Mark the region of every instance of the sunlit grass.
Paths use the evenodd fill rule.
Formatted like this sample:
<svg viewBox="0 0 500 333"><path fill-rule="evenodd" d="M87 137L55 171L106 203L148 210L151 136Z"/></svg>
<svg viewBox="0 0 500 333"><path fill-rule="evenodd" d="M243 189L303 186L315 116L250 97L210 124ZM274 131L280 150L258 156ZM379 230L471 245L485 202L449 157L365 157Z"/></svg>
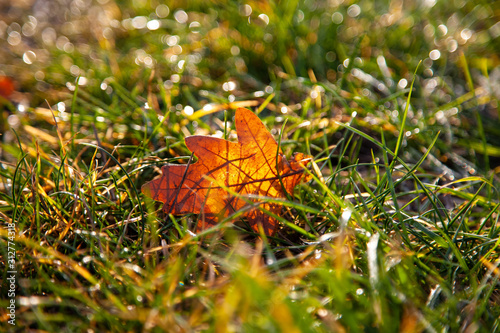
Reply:
<svg viewBox="0 0 500 333"><path fill-rule="evenodd" d="M342 3L318 1L283 3L191 3L183 8L142 2L99 1L62 13L68 24L26 10L1 18L10 28L0 30L8 46L0 51L7 64L0 73L14 77L17 92L0 99L3 117L0 174L0 215L2 244L9 244L8 223L16 225L16 327L56 331L267 331L300 332L354 331L411 332L498 331L500 326L498 149L498 99L494 18L491 5L411 3ZM299 186L283 204L279 232L271 238L256 234L238 212L214 228L195 234L196 215L166 216L160 205L140 195L139 187L157 175L163 163L187 163L191 154L183 142L186 135L216 135L234 140L234 108L249 107L259 115L289 157L295 151L313 155L315 164L308 170L311 180ZM1 326L12 329L7 322L7 284L1 284ZM1 246L1 263L6 264L8 246ZM30 32L31 13L37 17L35 32Z"/></svg>

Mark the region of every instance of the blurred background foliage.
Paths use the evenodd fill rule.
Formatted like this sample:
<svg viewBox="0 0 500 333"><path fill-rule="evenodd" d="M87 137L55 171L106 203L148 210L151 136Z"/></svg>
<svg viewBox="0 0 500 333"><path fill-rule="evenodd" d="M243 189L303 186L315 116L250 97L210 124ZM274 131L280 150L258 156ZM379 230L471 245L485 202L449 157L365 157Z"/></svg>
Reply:
<svg viewBox="0 0 500 333"><path fill-rule="evenodd" d="M45 99L56 110L65 112L70 106L76 78L84 93L79 96L91 104L96 126L102 129L114 125L106 119L106 105L122 103L121 94L131 92L129 103L121 108L143 107L145 102L159 114L169 111L198 110L207 104L255 99L262 100L274 92L273 102L278 110L285 107L306 115L308 106L301 105L306 98L319 92L322 100L313 102L329 115L352 114L367 118L364 124L375 131L395 129L383 124L399 122L401 107L390 97L407 91L415 70L419 64L410 112L409 133L429 132L428 138L438 131L444 131L447 144L454 144L463 156L475 165L465 168L469 171L493 159L498 167L499 149L498 99L500 95L499 43L500 29L498 2L454 0L450 1L339 1L176 1L163 3L159 1L67 0L21 0L2 3L0 13L1 64L0 73L14 79L16 91L10 98L21 112L30 106L46 106ZM142 122L140 114L123 111L130 124ZM438 156L442 161L457 160L456 156ZM15 126L20 123L14 114L9 121ZM339 102L338 95L349 100L349 104ZM478 160L477 153L489 156Z"/></svg>

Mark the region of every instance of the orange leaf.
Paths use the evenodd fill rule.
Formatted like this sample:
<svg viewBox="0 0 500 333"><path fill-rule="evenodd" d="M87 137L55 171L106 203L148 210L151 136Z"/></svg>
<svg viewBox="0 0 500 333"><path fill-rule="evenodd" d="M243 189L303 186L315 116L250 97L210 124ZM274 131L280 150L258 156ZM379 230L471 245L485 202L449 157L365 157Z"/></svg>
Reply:
<svg viewBox="0 0 500 333"><path fill-rule="evenodd" d="M162 176L142 186L142 192L153 199L164 203L163 210L168 213L177 214L193 213L201 215L198 224L198 230L213 226L219 221L245 206L247 202L241 198L230 194L226 189L241 195L254 195L250 201L257 203L244 214L256 232L261 224L266 235L273 235L277 230L277 221L257 208L258 205L275 214L280 213L280 205L269 203L259 203L255 195L276 198L285 198L284 190L291 194L304 175L304 167L312 157L299 153L294 154L293 159L289 162L280 150L276 161L278 146L271 134L257 116L248 109L238 108L235 115L235 125L239 142L232 142L214 137L202 136L190 136L185 139L186 145L198 159L196 163L185 165L168 164L162 167ZM280 184L280 177L283 185Z"/></svg>
<svg viewBox="0 0 500 333"><path fill-rule="evenodd" d="M12 94L15 90L14 83L12 79L8 77L4 76L0 76L0 96L5 98L8 99Z"/></svg>

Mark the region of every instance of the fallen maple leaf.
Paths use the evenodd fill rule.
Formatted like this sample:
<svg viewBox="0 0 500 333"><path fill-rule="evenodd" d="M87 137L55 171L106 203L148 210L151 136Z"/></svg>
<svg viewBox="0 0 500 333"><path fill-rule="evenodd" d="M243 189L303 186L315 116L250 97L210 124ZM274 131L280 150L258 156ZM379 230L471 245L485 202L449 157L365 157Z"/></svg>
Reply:
<svg viewBox="0 0 500 333"><path fill-rule="evenodd" d="M261 201L254 196L263 196L275 198L285 198L285 190L290 194L304 176L304 167L312 157L299 153L295 153L292 160L288 161L280 149L277 155L278 145L268 130L256 115L248 109L238 108L235 114L235 125L239 142L232 142L214 137L202 136L190 136L185 139L186 145L198 159L196 163L184 165L168 164L162 167L162 176L142 186L142 192L153 199L164 203L163 210L174 215L190 213L201 214L198 225L198 231L209 227L248 204L248 200L256 204L244 214L254 230L258 231L261 224L266 235L273 235L277 230L277 220L257 208L258 205L277 215L281 209L280 205ZM246 195L255 195L245 201L242 197ZM237 197L229 192L238 193Z"/></svg>

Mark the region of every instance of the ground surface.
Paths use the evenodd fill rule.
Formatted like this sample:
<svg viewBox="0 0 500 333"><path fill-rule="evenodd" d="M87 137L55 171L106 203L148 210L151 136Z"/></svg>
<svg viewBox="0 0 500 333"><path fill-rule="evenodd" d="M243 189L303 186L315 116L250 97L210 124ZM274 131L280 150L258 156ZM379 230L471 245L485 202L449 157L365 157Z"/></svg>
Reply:
<svg viewBox="0 0 500 333"><path fill-rule="evenodd" d="M0 139L0 202L2 283L0 307L1 325L9 330L78 331L214 331L325 332L329 331L438 332L498 332L500 328L499 214L500 128L498 102L500 95L500 30L498 5L485 1L285 1L277 2L179 1L162 4L158 1L76 0L21 0L0 3ZM166 216L160 205L140 194L140 186L158 175L162 163L187 163L190 155L183 138L197 134L235 139L233 115L239 105L256 112L289 157L295 151L313 156L316 168L311 168L311 180L298 186L291 197L282 200L279 231L272 237L259 236L237 212L224 223L204 233L193 233L198 215Z"/></svg>

